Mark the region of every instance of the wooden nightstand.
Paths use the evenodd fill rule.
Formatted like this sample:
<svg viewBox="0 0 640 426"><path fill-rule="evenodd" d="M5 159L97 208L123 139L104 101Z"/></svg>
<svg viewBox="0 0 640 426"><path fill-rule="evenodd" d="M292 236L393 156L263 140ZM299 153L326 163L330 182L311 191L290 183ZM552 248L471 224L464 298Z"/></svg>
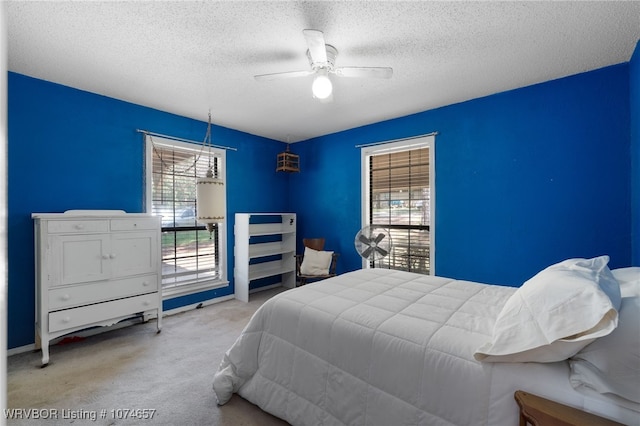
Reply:
<svg viewBox="0 0 640 426"><path fill-rule="evenodd" d="M520 408L520 426L525 426L529 424L536 426L604 426L623 425L620 423L606 419L590 413L549 400L523 391L519 390L515 392L514 397Z"/></svg>

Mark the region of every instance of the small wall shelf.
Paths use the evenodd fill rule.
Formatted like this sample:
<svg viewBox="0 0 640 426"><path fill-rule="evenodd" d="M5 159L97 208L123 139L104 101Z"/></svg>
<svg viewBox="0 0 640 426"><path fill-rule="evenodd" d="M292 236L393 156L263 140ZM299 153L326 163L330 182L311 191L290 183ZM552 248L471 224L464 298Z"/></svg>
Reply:
<svg viewBox="0 0 640 426"><path fill-rule="evenodd" d="M236 213L234 230L235 238L234 254L235 258L234 270L235 298L248 303L250 293L268 289L280 285L289 288L295 287L296 220L296 215L292 213ZM280 283L251 288L251 282L259 279L280 276Z"/></svg>

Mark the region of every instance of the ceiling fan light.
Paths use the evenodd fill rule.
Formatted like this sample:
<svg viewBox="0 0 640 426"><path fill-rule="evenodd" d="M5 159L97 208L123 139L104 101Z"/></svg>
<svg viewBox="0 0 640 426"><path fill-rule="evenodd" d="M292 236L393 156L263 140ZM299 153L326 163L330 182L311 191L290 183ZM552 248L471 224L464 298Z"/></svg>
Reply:
<svg viewBox="0 0 640 426"><path fill-rule="evenodd" d="M328 76L324 74L320 74L315 77L312 86L312 92L314 97L320 99L326 99L331 95L332 91L332 84Z"/></svg>

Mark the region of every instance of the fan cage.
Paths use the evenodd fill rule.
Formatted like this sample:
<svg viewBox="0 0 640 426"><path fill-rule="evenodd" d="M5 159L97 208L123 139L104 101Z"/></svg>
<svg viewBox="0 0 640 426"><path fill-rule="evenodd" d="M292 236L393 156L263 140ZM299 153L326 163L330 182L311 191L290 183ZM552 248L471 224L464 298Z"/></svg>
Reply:
<svg viewBox="0 0 640 426"><path fill-rule="evenodd" d="M383 227L373 227L367 226L360 230L356 235L354 243L356 250L361 257L372 263L380 260L390 255L393 245L393 241L389 230ZM384 235L384 238L372 244L369 243L375 240L380 234ZM367 240L371 240L368 242L363 240L362 237ZM380 250L385 251L384 255Z"/></svg>

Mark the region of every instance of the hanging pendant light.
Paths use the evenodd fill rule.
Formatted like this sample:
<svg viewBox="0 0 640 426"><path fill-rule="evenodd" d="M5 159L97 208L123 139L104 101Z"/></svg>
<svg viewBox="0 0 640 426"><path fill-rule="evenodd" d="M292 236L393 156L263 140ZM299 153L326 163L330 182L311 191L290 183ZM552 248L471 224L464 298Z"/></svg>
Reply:
<svg viewBox="0 0 640 426"><path fill-rule="evenodd" d="M196 216L197 222L205 225L211 236L213 232L215 224L222 222L225 218L226 210L225 183L214 175L214 170L211 164L211 115L209 112L209 118L206 136L203 144L208 147L208 169L206 173L206 177L198 178L196 184L196 202L197 209Z"/></svg>

